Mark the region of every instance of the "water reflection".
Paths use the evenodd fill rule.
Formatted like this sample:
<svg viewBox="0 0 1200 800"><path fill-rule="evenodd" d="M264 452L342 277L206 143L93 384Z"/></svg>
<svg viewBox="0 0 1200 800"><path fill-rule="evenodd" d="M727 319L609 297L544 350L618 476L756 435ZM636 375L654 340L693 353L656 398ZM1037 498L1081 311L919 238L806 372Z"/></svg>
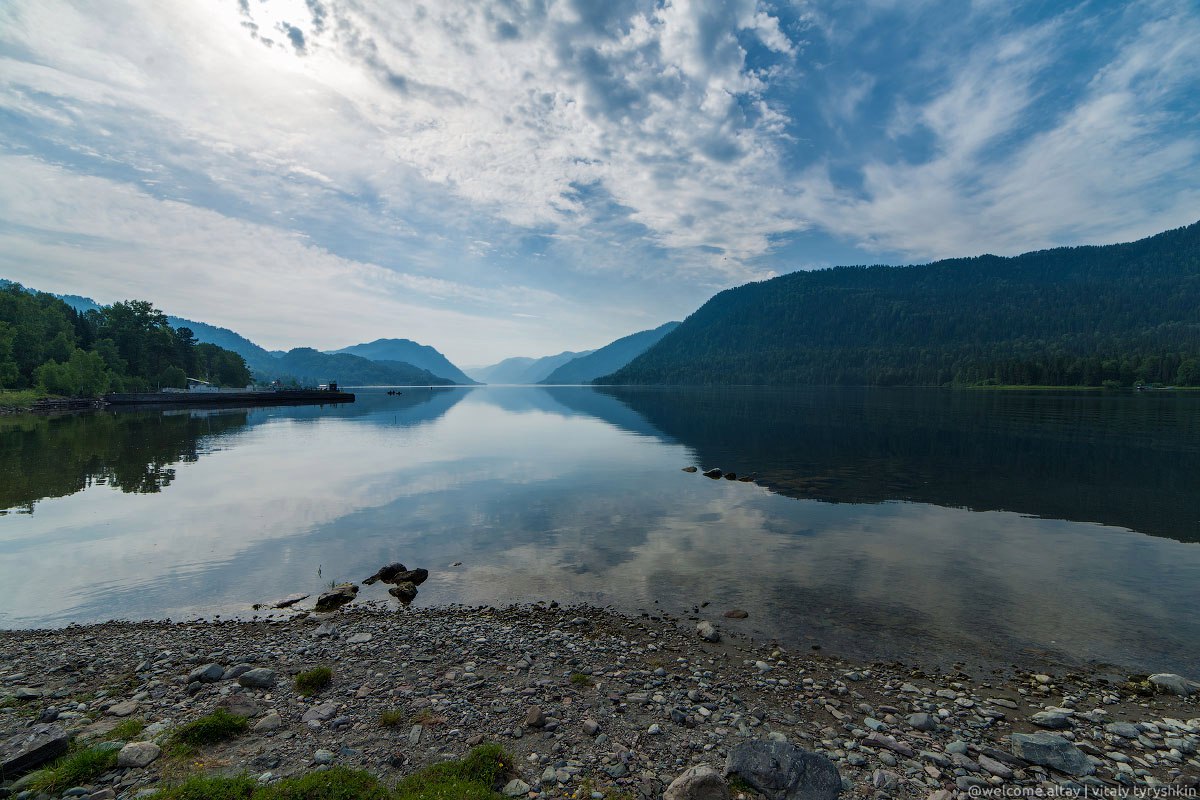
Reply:
<svg viewBox="0 0 1200 800"><path fill-rule="evenodd" d="M1078 520L1110 521L1147 501L1093 505L1093 494L1125 484L1130 495L1153 490L1151 480L1182 487L1186 478L1150 457L1155 452L1184 472L1196 466L1195 418L1185 406L1073 407L1074 402L968 401L839 391L828 396L488 388L417 391L397 398L363 391L357 404L336 408L272 408L159 422L182 435L165 456L140 462L176 471L167 489L153 494L130 494L72 483L28 515L0 518L0 585L15 587L0 602L0 625L58 624L107 618L245 612L252 603L367 575L394 559L432 571L416 603L502 603L548 599L683 611L706 600L715 613L736 605L752 611L742 629L868 657L935 659L979 654L1006 659L1037 652L1200 674L1200 621L1189 611L1200 602L1200 547ZM759 473L766 486L711 480L679 470L694 462ZM1195 498L1154 494L1173 507L1149 519L1175 537ZM112 420L100 414L73 424L144 425L135 414ZM1065 521L1023 516L1062 510ZM1123 475L1126 465L1152 471L1152 476ZM143 439L130 431L125 444L135 450ZM363 596L388 598L378 585ZM1091 457L1102 464L1070 464Z"/></svg>
<svg viewBox="0 0 1200 800"><path fill-rule="evenodd" d="M1098 522L1189 542L1200 542L1200 397L1087 393L956 392L920 390L781 390L741 389L651 390L611 388L602 391L630 407L648 424L695 449L700 465L757 474L759 483L785 495L836 502L867 503L902 500L978 510L1008 510L1047 518Z"/></svg>

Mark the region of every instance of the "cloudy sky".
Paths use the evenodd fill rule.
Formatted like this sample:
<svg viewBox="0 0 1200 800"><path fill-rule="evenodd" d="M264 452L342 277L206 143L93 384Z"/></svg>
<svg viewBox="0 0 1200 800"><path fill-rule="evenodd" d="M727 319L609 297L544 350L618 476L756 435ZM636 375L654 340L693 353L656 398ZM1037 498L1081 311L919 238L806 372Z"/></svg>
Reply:
<svg viewBox="0 0 1200 800"><path fill-rule="evenodd" d="M386 336L432 343L461 365L585 348L686 315L721 288L790 271L846 263L907 263L987 252L1011 254L1049 246L1129 240L1200 220L1200 11L1193 0L1077 3L904 0L781 2L685 0L439 0L435 3L355 0L173 0L166 2L7 0L0 5L0 275L44 290L89 295L101 302L146 298L170 313L230 327L271 348L335 347Z"/></svg>

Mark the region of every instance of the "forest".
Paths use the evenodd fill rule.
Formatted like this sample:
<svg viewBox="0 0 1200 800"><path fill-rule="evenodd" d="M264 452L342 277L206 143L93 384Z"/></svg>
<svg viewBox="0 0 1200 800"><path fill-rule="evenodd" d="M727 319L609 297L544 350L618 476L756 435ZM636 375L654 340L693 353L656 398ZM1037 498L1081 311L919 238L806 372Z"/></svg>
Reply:
<svg viewBox="0 0 1200 800"><path fill-rule="evenodd" d="M998 385L1133 386L1137 383L1200 386L1200 222L1133 243L1046 250L1008 258L988 255L906 267L845 267L794 273L719 293L647 352L597 383L680 385Z"/></svg>
<svg viewBox="0 0 1200 800"><path fill-rule="evenodd" d="M250 373L242 356L212 344L198 343L189 328L171 328L165 315L144 300L131 300L80 313L58 298L46 293L28 291L16 283L0 287L0 391L30 390L69 397L96 397L108 392L151 391L163 388L185 388L187 377L202 379L217 385L239 387L251 383Z"/></svg>

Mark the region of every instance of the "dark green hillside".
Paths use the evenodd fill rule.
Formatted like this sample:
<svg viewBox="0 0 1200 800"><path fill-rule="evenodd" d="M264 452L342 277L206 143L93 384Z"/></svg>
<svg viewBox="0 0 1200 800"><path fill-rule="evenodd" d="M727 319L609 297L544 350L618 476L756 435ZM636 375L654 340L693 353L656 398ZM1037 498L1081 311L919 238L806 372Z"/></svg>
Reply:
<svg viewBox="0 0 1200 800"><path fill-rule="evenodd" d="M1138 381L1200 386L1200 227L1199 223L1133 243L1054 249L1005 258L987 255L908 267L847 267L795 273L721 292L648 351L601 382L614 384L941 385L946 384L1101 385L1109 381L1128 386Z"/></svg>
<svg viewBox="0 0 1200 800"><path fill-rule="evenodd" d="M435 348L405 339L379 339L372 342L360 344L334 351L334 353L346 353L379 362L403 362L428 371L433 374L459 384L471 385L476 383Z"/></svg>
<svg viewBox="0 0 1200 800"><path fill-rule="evenodd" d="M165 316L148 302L132 300L81 312L53 295L29 291L12 282L0 288L0 391L31 390L66 396L93 397L109 391L141 391L167 387L183 388L189 376L225 386L246 386L251 376L241 356L211 344L198 344L192 331L185 327L172 328Z"/></svg>

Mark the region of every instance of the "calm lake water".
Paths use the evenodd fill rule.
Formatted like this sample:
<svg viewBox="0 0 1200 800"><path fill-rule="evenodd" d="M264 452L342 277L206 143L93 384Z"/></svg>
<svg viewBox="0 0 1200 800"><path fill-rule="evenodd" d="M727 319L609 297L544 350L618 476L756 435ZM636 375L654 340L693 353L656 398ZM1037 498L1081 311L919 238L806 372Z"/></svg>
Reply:
<svg viewBox="0 0 1200 800"><path fill-rule="evenodd" d="M553 600L682 613L699 604L724 627L844 654L932 662L1058 659L1200 674L1200 397L901 390L663 390L487 387L446 389L362 390L352 406L102 413L54 418L0 419L0 628L44 626L111 619L248 614L251 604L301 592L318 592L332 580L360 580L391 560L431 569L415 605ZM680 469L692 464L756 475L755 483L713 480ZM720 613L735 606L751 612L747 621L721 620ZM379 584L359 598L388 598Z"/></svg>

